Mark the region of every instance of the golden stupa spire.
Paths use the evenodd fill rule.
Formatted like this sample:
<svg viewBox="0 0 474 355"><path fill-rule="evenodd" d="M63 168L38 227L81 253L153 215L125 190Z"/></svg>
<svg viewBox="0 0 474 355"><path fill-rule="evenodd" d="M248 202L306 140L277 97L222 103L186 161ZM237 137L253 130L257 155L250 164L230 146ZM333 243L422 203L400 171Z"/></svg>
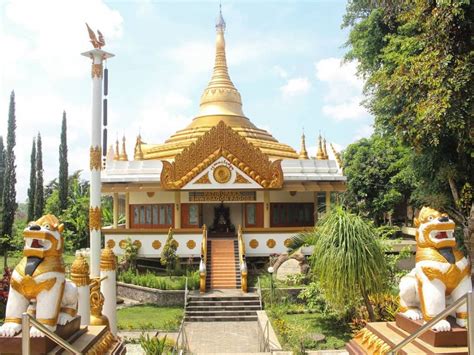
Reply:
<svg viewBox="0 0 474 355"><path fill-rule="evenodd" d="M304 129L301 138L301 147L299 155L299 159L309 159L308 153L306 149L305 138Z"/></svg>
<svg viewBox="0 0 474 355"><path fill-rule="evenodd" d="M338 153L331 142L330 144L330 148L331 146L332 151L335 156L336 161L340 169L344 168L343 167L342 163L341 154L339 152Z"/></svg>
<svg viewBox="0 0 474 355"><path fill-rule="evenodd" d="M119 160L120 158L119 147L119 143L118 136L115 143L115 147L114 158L112 159L116 160Z"/></svg>
<svg viewBox="0 0 474 355"><path fill-rule="evenodd" d="M119 160L122 161L128 161L128 156L126 152L126 140L125 136L123 136L122 141L122 152L120 153Z"/></svg>
<svg viewBox="0 0 474 355"><path fill-rule="evenodd" d="M325 160L325 157L323 149L322 139L321 134L319 134L318 139L318 147L316 155L316 159L319 160Z"/></svg>
<svg viewBox="0 0 474 355"><path fill-rule="evenodd" d="M137 137L134 152L134 160L142 160L144 159L144 155L142 149L142 144L141 135L140 133Z"/></svg>
<svg viewBox="0 0 474 355"><path fill-rule="evenodd" d="M323 147L324 159L327 160L328 160L329 157L327 151L327 147L326 138L324 138L323 141Z"/></svg>
<svg viewBox="0 0 474 355"><path fill-rule="evenodd" d="M242 103L240 94L232 82L228 73L226 57L224 33L226 28L226 24L223 18L221 7L220 9L216 24L216 48L214 70L210 81L207 87L201 97L200 110L198 117L212 115L231 115L245 117L242 108Z"/></svg>

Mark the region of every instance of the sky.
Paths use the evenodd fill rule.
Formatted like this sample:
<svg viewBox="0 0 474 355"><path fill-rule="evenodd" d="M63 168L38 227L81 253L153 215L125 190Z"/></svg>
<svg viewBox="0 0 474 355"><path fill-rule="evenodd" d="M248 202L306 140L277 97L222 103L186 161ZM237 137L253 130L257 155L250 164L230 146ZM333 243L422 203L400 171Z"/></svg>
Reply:
<svg viewBox="0 0 474 355"><path fill-rule="evenodd" d="M31 144L38 132L42 134L45 183L58 176L59 142L62 113L66 110L68 126L69 171L84 170L83 177L88 179L91 109L91 92L90 59L79 54L92 49L84 22L103 32L107 44L103 49L116 55L106 63L109 70L108 123L109 143L125 134L129 158L133 158L133 147L138 132L146 143L161 143L177 130L186 127L198 111L200 97L211 76L215 49L215 23L219 8L219 1L192 1L16 0L0 0L0 42L2 46L0 57L0 135L6 136L10 92L14 90L16 95L17 145L15 149L17 169L17 199L21 202L26 200L29 178ZM241 1L222 0L222 13L227 25L225 36L229 75L242 96L244 114L258 127L268 130L274 137L299 151L301 135L304 128L309 153L314 156L319 132L340 148L371 134L373 119L361 104L363 82L355 76L357 63L341 63L349 30L340 27L347 2L340 0L312 1Z"/></svg>

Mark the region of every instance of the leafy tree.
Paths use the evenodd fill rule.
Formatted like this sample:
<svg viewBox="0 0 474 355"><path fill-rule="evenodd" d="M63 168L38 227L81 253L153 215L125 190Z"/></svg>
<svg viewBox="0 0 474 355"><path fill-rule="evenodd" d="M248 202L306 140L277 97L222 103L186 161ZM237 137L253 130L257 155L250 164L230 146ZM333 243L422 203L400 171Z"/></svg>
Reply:
<svg viewBox="0 0 474 355"><path fill-rule="evenodd" d="M314 233L316 234L313 254L311 260L313 271L317 277L325 298L329 303L337 309L343 309L349 305L358 305L362 299L369 314L371 321L375 321L374 311L369 299L369 295L381 292L385 287L387 272L387 267L382 246L377 238L375 229L372 224L361 217L347 211L341 206L334 206L318 223Z"/></svg>
<svg viewBox="0 0 474 355"><path fill-rule="evenodd" d="M414 195L419 204L425 203L446 210L463 226L466 239L473 235L474 221L471 221L471 231L467 225L471 211L474 219L474 207L471 194L474 174L472 160L474 156L474 142L472 138L472 120L474 89L474 63L472 59L474 16L474 2L465 0L414 1L404 0L393 2L377 2L362 0L350 0L348 6L343 25L350 27L346 60L358 60L360 74L366 79L365 90L368 97L366 103L375 118L376 128L384 134L394 135L415 151L415 171L419 185Z"/></svg>
<svg viewBox="0 0 474 355"><path fill-rule="evenodd" d="M177 244L175 240L173 238L173 231L170 227L167 239L162 252L160 261L161 265L166 266L168 273L169 274L170 274L173 267L174 267L177 260L176 249L177 251Z"/></svg>
<svg viewBox="0 0 474 355"><path fill-rule="evenodd" d="M36 143L35 138L33 140L30 161L30 186L28 190L28 209L27 220L30 221L34 220L34 208L35 202L36 180Z"/></svg>
<svg viewBox="0 0 474 355"><path fill-rule="evenodd" d="M59 207L60 211L66 210L68 203L68 160L67 155L68 151L67 142L67 128L66 113L64 110L63 114L61 130L61 142L59 148Z"/></svg>
<svg viewBox="0 0 474 355"><path fill-rule="evenodd" d="M8 242L12 237L12 231L16 208L17 208L15 187L16 183L16 170L14 148L16 144L16 138L15 133L16 127L15 104L15 93L12 91L10 98L8 122L7 143L7 147L5 157L5 173L3 187L2 202L1 206L2 212L2 227L1 231L2 243L1 243L4 254L4 264L7 268L7 262Z"/></svg>
<svg viewBox="0 0 474 355"><path fill-rule="evenodd" d="M43 215L44 209L44 186L43 171L42 148L42 142L40 133L38 133L37 140L36 165L36 182L34 204L34 218L35 220L39 218Z"/></svg>
<svg viewBox="0 0 474 355"><path fill-rule="evenodd" d="M406 206L415 184L412 163L413 156L409 149L399 144L394 137L383 137L378 134L374 134L369 138L362 139L348 146L343 155L344 163L344 172L347 177L347 189L345 202L355 211L369 218L373 218L376 223L386 222L384 216L392 214L398 206Z"/></svg>
<svg viewBox="0 0 474 355"><path fill-rule="evenodd" d="M3 194L4 183L5 173L5 165L6 153L3 141L3 137L1 135L0 138L0 196L4 195Z"/></svg>

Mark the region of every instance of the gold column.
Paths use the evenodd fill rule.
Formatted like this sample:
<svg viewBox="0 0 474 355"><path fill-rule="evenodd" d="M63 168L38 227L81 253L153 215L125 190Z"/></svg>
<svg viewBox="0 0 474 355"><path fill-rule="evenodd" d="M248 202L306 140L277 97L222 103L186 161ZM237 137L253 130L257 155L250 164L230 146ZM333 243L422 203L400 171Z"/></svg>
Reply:
<svg viewBox="0 0 474 355"><path fill-rule="evenodd" d="M174 228L176 229L180 229L181 227L181 198L180 191L175 191L174 196L175 203L174 204Z"/></svg>
<svg viewBox="0 0 474 355"><path fill-rule="evenodd" d="M113 228L118 228L119 209L119 198L118 193L114 193L113 196Z"/></svg>
<svg viewBox="0 0 474 355"><path fill-rule="evenodd" d="M86 260L81 253L75 259L71 266L71 270L70 277L72 282L78 287L84 286L88 286L90 282L89 275L89 266Z"/></svg>
<svg viewBox="0 0 474 355"><path fill-rule="evenodd" d="M129 229L130 227L130 210L129 206L130 196L129 192L126 192L125 195L125 210L126 228Z"/></svg>
<svg viewBox="0 0 474 355"><path fill-rule="evenodd" d="M331 201L330 200L330 191L327 191L325 192L326 196L326 212L329 212L330 208Z"/></svg>
<svg viewBox="0 0 474 355"><path fill-rule="evenodd" d="M264 193L264 228L270 228L270 192L267 190L265 190Z"/></svg>

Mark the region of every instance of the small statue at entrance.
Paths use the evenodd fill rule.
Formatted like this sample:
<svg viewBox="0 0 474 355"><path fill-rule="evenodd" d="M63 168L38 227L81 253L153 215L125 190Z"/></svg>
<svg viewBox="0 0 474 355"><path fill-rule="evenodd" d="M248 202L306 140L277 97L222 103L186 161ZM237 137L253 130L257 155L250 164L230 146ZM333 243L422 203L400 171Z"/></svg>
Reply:
<svg viewBox="0 0 474 355"><path fill-rule="evenodd" d="M471 270L468 260L457 247L454 235L455 224L448 216L428 207L423 207L417 219L415 219L417 248L416 255L416 266L410 273L401 279L400 286L400 300L402 314L409 319L416 320L423 319L428 321L445 309L447 305L454 302L472 289ZM456 310L456 323L462 327L466 327L467 319L466 303ZM433 326L433 330L440 331L451 331L451 324L446 320L442 320Z"/></svg>
<svg viewBox="0 0 474 355"><path fill-rule="evenodd" d="M10 290L6 310L5 322L0 328L0 336L12 337L21 330L22 314L27 311L35 316L36 320L51 330L55 330L57 325L63 325L69 322L76 316L78 295L76 286L70 281L65 279L65 268L62 257L64 242L62 235L63 226L54 215L46 215L34 222L30 222L23 232L25 243L23 253L24 257L16 267L11 277ZM45 335L33 326L30 333L30 337L40 337Z"/></svg>
<svg viewBox="0 0 474 355"><path fill-rule="evenodd" d="M235 233L235 226L231 223L230 218L230 211L229 207L225 207L223 203L222 203L214 208L214 219L213 224L210 228L210 232L221 233Z"/></svg>

